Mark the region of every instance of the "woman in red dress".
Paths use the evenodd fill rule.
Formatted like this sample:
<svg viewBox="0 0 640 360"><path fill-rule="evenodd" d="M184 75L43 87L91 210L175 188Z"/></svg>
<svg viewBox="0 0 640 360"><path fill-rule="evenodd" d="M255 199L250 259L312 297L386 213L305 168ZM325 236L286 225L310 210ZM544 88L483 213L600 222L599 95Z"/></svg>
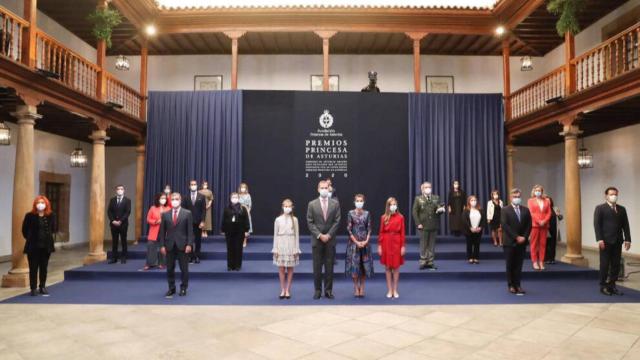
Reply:
<svg viewBox="0 0 640 360"><path fill-rule="evenodd" d="M385 211L384 215L381 217L381 221L378 242L378 252L380 256L381 262L385 267L387 285L388 289L387 298L399 298L398 287L400 266L404 264L405 246L405 224L403 215L399 213L397 200L391 196L386 202Z"/></svg>

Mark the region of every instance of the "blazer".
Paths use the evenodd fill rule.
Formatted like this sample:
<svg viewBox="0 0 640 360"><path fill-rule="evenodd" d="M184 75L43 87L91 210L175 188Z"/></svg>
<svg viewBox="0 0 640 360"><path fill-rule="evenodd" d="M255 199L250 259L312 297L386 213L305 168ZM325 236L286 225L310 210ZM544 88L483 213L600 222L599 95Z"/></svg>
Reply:
<svg viewBox="0 0 640 360"><path fill-rule="evenodd" d="M206 217L206 208L207 202L206 197L196 191L196 199L195 203L192 203L191 198L191 192L189 192L182 197L181 207L190 211L192 215L193 224L199 224L205 221Z"/></svg>
<svg viewBox="0 0 640 360"><path fill-rule="evenodd" d="M157 239L160 228L160 224L157 223L157 221L161 221L162 214L172 208L164 206L157 207L152 205L148 211L147 218L148 228L148 232L147 241L156 241Z"/></svg>
<svg viewBox="0 0 640 360"><path fill-rule="evenodd" d="M595 207L594 218L594 224L596 239L596 241L603 240L609 244L614 244L631 241L629 222L626 210L622 205L616 205L616 213L607 202Z"/></svg>
<svg viewBox="0 0 640 360"><path fill-rule="evenodd" d="M549 199L545 197L541 200L543 200L543 209L541 210L536 198L530 198L528 201L528 206L531 214L532 220L532 227L537 228L548 228L552 214L553 209L551 203ZM542 226L538 224L542 221L546 223Z"/></svg>
<svg viewBox="0 0 640 360"><path fill-rule="evenodd" d="M327 219L325 222L323 215L321 203L319 198L318 198L308 203L307 216L307 222L308 228L311 234L311 243L313 248L320 243L319 236L322 234L328 234L330 237L328 244L335 246L336 242L336 235L341 218L341 212L339 203L333 199L328 199Z"/></svg>
<svg viewBox="0 0 640 360"><path fill-rule="evenodd" d="M22 234L26 241L23 251L26 254L35 251L37 251L38 247L39 223L39 215L30 212L25 215L22 226ZM55 226L56 217L52 214L48 216L44 216L46 229L45 230L45 244L46 248L50 253L55 251L53 235L53 230Z"/></svg>
<svg viewBox="0 0 640 360"><path fill-rule="evenodd" d="M185 251L186 245L193 246L194 242L193 222L191 213L188 209L180 208L176 224L173 223L173 208L161 214L161 219L160 230L158 236L158 243L160 247L164 247L171 250L175 244L180 251Z"/></svg>
<svg viewBox="0 0 640 360"><path fill-rule="evenodd" d="M463 212L463 219L462 217L463 227L462 232L467 236L469 236L473 234L471 231L470 209L465 209ZM482 229L486 226L487 222L486 216L484 211L482 209L478 210L480 212L481 218L478 226Z"/></svg>
<svg viewBox="0 0 640 360"><path fill-rule="evenodd" d="M494 200L489 200L487 204L486 211L486 218L489 223L493 219L495 211L495 203L492 201ZM502 200L499 200L499 205L501 209L504 205Z"/></svg>
<svg viewBox="0 0 640 360"><path fill-rule="evenodd" d="M232 210L229 206L225 207L223 213L223 217L221 227L221 231L226 235L239 234L243 234L249 231L250 227L248 211L246 206L240 204L240 213L236 217L235 222L233 218L234 215Z"/></svg>
<svg viewBox="0 0 640 360"><path fill-rule="evenodd" d="M120 221L123 223L120 225L128 225L128 219L130 215L131 211L131 200L124 195L119 205L117 203L117 195L116 197L111 198L109 203L108 210L108 217L110 221L110 225L113 226L111 222L116 221Z"/></svg>
<svg viewBox="0 0 640 360"><path fill-rule="evenodd" d="M527 241L531 232L532 224L531 215L527 207L520 205L520 219L519 221L514 208L511 204L502 208L501 213L501 224L503 231L503 242L504 246L513 246L517 245L516 237L523 236Z"/></svg>
<svg viewBox="0 0 640 360"><path fill-rule="evenodd" d="M440 226L440 217L441 213L437 213L437 210L440 206L440 200L438 195L431 194L430 201L423 195L417 196L414 201L412 209L412 216L416 225L422 225L424 231L431 231L438 230Z"/></svg>

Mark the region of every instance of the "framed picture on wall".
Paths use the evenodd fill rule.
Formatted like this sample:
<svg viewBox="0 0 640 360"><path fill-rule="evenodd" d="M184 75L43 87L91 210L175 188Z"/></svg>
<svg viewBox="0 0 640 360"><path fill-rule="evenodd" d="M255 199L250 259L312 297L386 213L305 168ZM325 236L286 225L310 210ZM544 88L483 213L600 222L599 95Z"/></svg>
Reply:
<svg viewBox="0 0 640 360"><path fill-rule="evenodd" d="M311 91L323 91L323 75L311 75ZM329 91L339 91L339 75L329 75Z"/></svg>
<svg viewBox="0 0 640 360"><path fill-rule="evenodd" d="M223 89L223 75L194 75L194 91L214 91Z"/></svg>
<svg viewBox="0 0 640 360"><path fill-rule="evenodd" d="M438 76L426 75L426 93L454 93L454 76Z"/></svg>

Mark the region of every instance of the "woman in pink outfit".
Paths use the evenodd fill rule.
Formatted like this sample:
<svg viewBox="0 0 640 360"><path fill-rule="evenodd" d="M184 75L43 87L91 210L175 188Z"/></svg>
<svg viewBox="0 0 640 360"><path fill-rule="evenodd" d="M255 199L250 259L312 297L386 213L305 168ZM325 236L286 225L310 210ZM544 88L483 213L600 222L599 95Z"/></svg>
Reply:
<svg viewBox="0 0 640 360"><path fill-rule="evenodd" d="M147 250L146 263L143 270L148 270L153 267L157 267L164 270L165 264L165 260L163 255L159 251L159 247L157 243L157 239L160 227L162 213L166 212L171 208L167 206L167 196L163 193L157 193L154 198L154 204L150 208L147 215L147 222L149 226L147 240Z"/></svg>
<svg viewBox="0 0 640 360"><path fill-rule="evenodd" d="M552 211L550 200L544 194L544 188L540 185L535 185L532 190L531 197L528 201L528 207L530 211L532 219L532 228L530 236L530 252L533 268L536 270L545 270L544 263L547 237Z"/></svg>

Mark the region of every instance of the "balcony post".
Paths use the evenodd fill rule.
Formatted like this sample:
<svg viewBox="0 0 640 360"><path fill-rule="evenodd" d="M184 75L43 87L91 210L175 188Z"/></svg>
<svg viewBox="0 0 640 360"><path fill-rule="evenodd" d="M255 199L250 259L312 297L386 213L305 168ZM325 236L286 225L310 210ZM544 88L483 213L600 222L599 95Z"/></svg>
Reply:
<svg viewBox="0 0 640 360"><path fill-rule="evenodd" d="M329 91L330 88L329 85L330 66L329 55L330 46L329 44L330 38L334 36L338 32L334 31L315 31L315 34L322 38L323 44L323 91Z"/></svg>
<svg viewBox="0 0 640 360"><path fill-rule="evenodd" d="M505 121L509 121L512 117L511 102L510 73L510 45L508 39L504 39L502 42L502 48L503 70L503 89L504 105Z"/></svg>
<svg viewBox="0 0 640 360"><path fill-rule="evenodd" d="M141 59L140 82L140 93L141 97L140 110L140 120L146 121L147 110L147 106L148 74L148 46L146 38L143 42L141 50Z"/></svg>
<svg viewBox="0 0 640 360"><path fill-rule="evenodd" d="M22 63L30 68L34 68L36 65L36 53L37 11L37 0L24 0L24 12L23 10L24 19L29 22L29 26L23 28L22 35Z"/></svg>
<svg viewBox="0 0 640 360"><path fill-rule="evenodd" d="M107 86L105 65L106 59L106 41L99 39L97 42L97 50L96 63L98 67L98 71L96 85L96 96L99 100L103 102L107 101L106 96L106 90ZM105 9L108 5L106 0L99 0L97 7L99 9Z"/></svg>
<svg viewBox="0 0 640 360"><path fill-rule="evenodd" d="M570 95L576 92L576 71L575 64L572 64L572 61L575 57L575 40L574 35L569 32L565 33L565 92L564 96Z"/></svg>
<svg viewBox="0 0 640 360"><path fill-rule="evenodd" d="M426 33L408 32L410 33L405 33L413 42L413 56L414 64L413 68L414 72L414 92L420 93L421 89L421 54L420 43L423 38L428 35Z"/></svg>

